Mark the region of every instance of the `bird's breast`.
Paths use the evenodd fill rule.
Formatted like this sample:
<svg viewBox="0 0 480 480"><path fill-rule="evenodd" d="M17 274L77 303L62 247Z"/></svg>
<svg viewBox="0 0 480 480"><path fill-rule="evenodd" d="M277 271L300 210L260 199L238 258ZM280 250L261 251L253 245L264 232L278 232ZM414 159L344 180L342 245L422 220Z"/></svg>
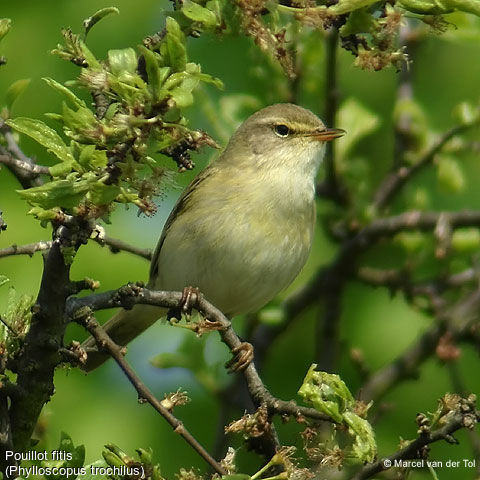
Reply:
<svg viewBox="0 0 480 480"><path fill-rule="evenodd" d="M305 185L288 178L274 184L266 177L246 186L239 183L235 178L227 177L223 183L204 181L199 185L203 190L191 195L189 206L170 225L160 252L156 288L168 290L180 290L187 286L197 287L205 294L206 298L227 314L233 315L254 311L260 308L294 280L307 260L312 241L315 215L313 193L313 185Z"/></svg>

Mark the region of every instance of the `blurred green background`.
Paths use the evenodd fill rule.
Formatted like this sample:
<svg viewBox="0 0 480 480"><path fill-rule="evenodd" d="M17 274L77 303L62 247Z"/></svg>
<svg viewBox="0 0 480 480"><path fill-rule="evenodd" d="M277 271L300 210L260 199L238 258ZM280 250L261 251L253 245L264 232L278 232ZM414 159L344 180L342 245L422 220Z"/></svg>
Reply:
<svg viewBox="0 0 480 480"><path fill-rule="evenodd" d="M0 68L0 99L10 84L19 78L32 78L31 85L15 104L13 115L43 118L44 112L58 112L62 99L40 79L47 76L63 82L76 76L78 68L48 53L61 40L60 29L69 26L78 32L82 20L101 7L115 5L120 9L120 15L107 18L89 34L88 44L98 58L104 58L108 49L135 46L147 35L161 30L169 3L156 0L119 0L112 2L93 0L24 0L20 2L4 1L0 7L0 16L13 19L13 29L1 44L1 54L7 56L8 64ZM169 477L181 467L204 467L202 462L149 406L137 404L135 392L116 366L111 362L88 376L75 370L59 370L56 376L56 394L45 408L42 420L44 448L56 448L61 430L68 432L76 444L86 444L88 461L98 459L104 444L114 442L131 454L138 447L152 447L164 474ZM272 63L245 38L203 36L198 39L189 39L189 56L207 72L222 79L225 84L223 93L208 87L199 93L197 105L188 112L192 127L205 129L223 145L234 122L224 124L224 132L217 130L211 112L227 105L232 96L250 96L245 113L266 104L285 100L283 84L271 84ZM480 80L480 23L470 15L468 29L478 34L464 39L451 30L442 36L432 35L419 45L413 66L414 92L433 130L441 132L453 125L452 108L461 100L478 101ZM352 347L362 348L370 368L378 368L390 361L429 325L430 319L410 309L401 297L390 298L388 292L351 283L346 293L342 318L342 339L345 352ZM180 388L189 392L193 402L175 411L196 438L210 450L213 446L217 424L218 404L195 380L190 372L182 369L158 370L147 362L158 352L174 351L188 332L158 324L130 346L128 356L134 367L158 396ZM388 169L392 148L392 113L398 76L393 69L380 72L361 71L353 66L353 57L342 49L339 53L339 86L342 100L353 96L382 119L379 128L360 145L359 155L368 160L369 175L378 179ZM421 370L421 381L406 381L383 400L390 405L377 429L377 439L382 455L395 450L400 437L411 438L416 435L415 414L419 411L434 411L437 399L452 388L444 366L431 359ZM262 377L272 393L286 399L293 398L313 358L314 321L318 312L313 309L300 319L273 345ZM159 199L159 211L153 218L139 217L135 209L118 208L106 229L108 234L142 247L154 247L166 217L181 189L210 160L211 152L195 155L197 169L177 176L165 199ZM88 276L100 281L102 289L115 288L124 283L148 278L148 263L127 253L111 254L108 249L92 244L82 248L74 264L72 278L79 279ZM9 228L0 234L0 248L48 239L49 231L41 228L36 220L26 214L28 207L14 191L20 186L4 167L0 172L0 206ZM306 76L300 90L299 103L321 115L324 107L324 48L321 36L315 34L305 53ZM431 208L478 208L480 197L477 180L480 176L478 156L468 160L467 188L457 195L447 194L439 187L432 172L425 172L416 182L426 184L432 193ZM0 260L0 273L8 277L19 293L35 294L38 290L43 258L37 253L33 258L11 257ZM335 249L318 226L316 241L308 264L290 291L310 277L318 267L331 259ZM462 432L457 435L462 445L454 447L436 444L432 448L432 458L439 460L473 458L466 434ZM459 365L471 391L479 391L478 358L474 351L464 347ZM214 334L206 340L209 363L213 365L228 358L228 353ZM359 385L359 376L344 353L339 373L353 392ZM43 164L49 164L48 154L28 139L22 139L22 149ZM444 469L438 472L441 479L474 478L473 469ZM8 293L8 286L0 288L0 311ZM300 429L294 426L281 427L281 436ZM76 338L84 334L73 328L69 335ZM423 478L423 473L415 471L411 478ZM111 313L104 312L100 319L107 319ZM252 474L256 467L248 466L247 471ZM230 381L224 374L219 382ZM250 459L242 446L241 454Z"/></svg>

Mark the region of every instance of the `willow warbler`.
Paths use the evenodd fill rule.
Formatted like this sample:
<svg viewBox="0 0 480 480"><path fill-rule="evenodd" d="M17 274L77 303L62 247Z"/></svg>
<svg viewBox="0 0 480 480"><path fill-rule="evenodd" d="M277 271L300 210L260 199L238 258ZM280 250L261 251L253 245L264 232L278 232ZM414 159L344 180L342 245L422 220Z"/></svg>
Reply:
<svg viewBox="0 0 480 480"><path fill-rule="evenodd" d="M344 134L344 130L327 128L319 118L308 110L293 104L275 104L258 111L248 118L235 132L221 156L198 175L182 194L167 220L152 259L148 289L180 291L187 286L198 287L209 301L230 317L258 310L292 282L305 264L311 248L315 221L315 178L325 152L325 143ZM137 304L132 310L122 310L104 325L112 340L124 346L166 313L159 307ZM92 350L96 346L92 337L82 344L89 354L85 370L92 370L109 358L105 353Z"/></svg>

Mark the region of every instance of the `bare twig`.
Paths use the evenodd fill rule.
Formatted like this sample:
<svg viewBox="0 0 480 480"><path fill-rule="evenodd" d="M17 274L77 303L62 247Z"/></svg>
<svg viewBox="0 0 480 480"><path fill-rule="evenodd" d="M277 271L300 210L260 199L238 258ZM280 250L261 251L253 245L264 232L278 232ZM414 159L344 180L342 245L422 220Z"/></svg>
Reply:
<svg viewBox="0 0 480 480"><path fill-rule="evenodd" d="M49 167L39 165L12 157L12 155L4 154L0 156L0 162L16 170L23 170L28 173L32 176L36 176L42 174L49 174Z"/></svg>
<svg viewBox="0 0 480 480"><path fill-rule="evenodd" d="M372 477L381 472L395 466L395 461L419 458L422 458L422 450L428 445L438 441L445 440L452 443L452 433L458 430L466 427L470 428L470 424L466 422L472 422L472 428L478 416L478 412L458 412L450 418L443 427L430 433L422 434L415 440L410 443L405 447L401 449L389 456L381 459L374 463L365 466L350 479L353 480L365 480Z"/></svg>
<svg viewBox="0 0 480 480"><path fill-rule="evenodd" d="M359 256L374 245L382 238L390 237L402 231L432 231L437 224L442 212L430 212L410 211L396 216L380 218L359 230L357 234L345 241L338 252L336 257L331 264L319 270L315 276L303 287L293 294L284 302L283 306L286 318L297 316L312 304L317 301L319 296L333 288L337 282L346 282L355 266ZM480 226L480 211L471 210L448 213L452 229L471 226Z"/></svg>
<svg viewBox="0 0 480 480"><path fill-rule="evenodd" d="M477 320L480 313L480 289L476 289L468 295L460 300L449 309L439 314L438 321L425 332L402 354L390 364L373 374L360 389L363 400L368 401L372 399L378 400L382 396L402 379L410 377L414 374L421 364L434 353L440 339L447 330L453 339L461 338L473 322Z"/></svg>
<svg viewBox="0 0 480 480"><path fill-rule="evenodd" d="M479 280L479 274L475 268L469 268L459 273L448 275L442 275L435 278L418 281L414 282L409 271L401 270L385 270L362 266L356 271L356 278L365 284L377 287L385 287L394 292L400 291L404 292L407 298L418 296L425 296L431 298L432 293L439 295L449 289L453 289L461 287Z"/></svg>
<svg viewBox="0 0 480 480"><path fill-rule="evenodd" d="M466 387L464 380L459 369L458 362L452 361L447 364L447 366L453 388L453 391L464 397L470 393ZM473 454L474 454L476 475L480 475L480 437L478 433L474 430L469 430L468 434Z"/></svg>
<svg viewBox="0 0 480 480"><path fill-rule="evenodd" d="M138 303L152 305L172 309L176 309L182 305L182 292L153 291L142 287L132 288L128 285L120 289L97 294L93 294L82 298L71 297L67 300L66 313L68 317L75 318L75 313L85 307L89 307L93 311L121 306L129 308ZM264 385L252 361L243 371L252 400L257 407L265 403L271 412L300 418L304 417L320 421L332 421L332 419L312 408L298 406L295 402L279 400L271 395ZM190 305L201 313L207 320L205 327L208 331L209 324L216 329L220 328L219 332L223 341L231 351L235 351L243 343L233 329L229 320L224 316L222 312L212 305L200 295L193 295L191 300Z"/></svg>
<svg viewBox="0 0 480 480"><path fill-rule="evenodd" d="M388 174L375 193L372 205L377 210L381 210L402 188L413 176L432 163L435 157L443 148L450 139L470 129L474 125L464 124L453 127L445 133L431 146L429 150L422 155L416 163L411 166L402 166Z"/></svg>
<svg viewBox="0 0 480 480"><path fill-rule="evenodd" d="M0 249L0 258L9 256L14 255L27 255L32 256L35 252L48 250L52 247L53 243L52 241L41 241L33 243L20 246L12 245L6 248Z"/></svg>
<svg viewBox="0 0 480 480"><path fill-rule="evenodd" d="M39 173L48 173L48 171L35 173L27 167L29 165L35 169L35 163L32 159L25 155L18 145L9 127L0 119L0 132L4 137L7 144L6 148L0 146L0 155L8 157L13 160L6 164L7 168L14 174L24 189L44 184Z"/></svg>
<svg viewBox="0 0 480 480"><path fill-rule="evenodd" d="M226 475L226 472L220 464L213 458L174 415L166 408L162 404L152 393L137 375L126 361L124 357L124 348L117 345L113 341L92 315L75 320L84 326L96 340L98 348L106 351L111 355L127 377L137 392L141 401L147 401L156 411L160 413L175 431L220 475Z"/></svg>
<svg viewBox="0 0 480 480"><path fill-rule="evenodd" d="M112 253L117 253L120 251L125 251L141 257L146 259L150 261L152 257L152 250L150 249L137 247L127 243L119 239L115 239L106 235L102 237L96 237L94 240L102 246L107 245L109 246Z"/></svg>

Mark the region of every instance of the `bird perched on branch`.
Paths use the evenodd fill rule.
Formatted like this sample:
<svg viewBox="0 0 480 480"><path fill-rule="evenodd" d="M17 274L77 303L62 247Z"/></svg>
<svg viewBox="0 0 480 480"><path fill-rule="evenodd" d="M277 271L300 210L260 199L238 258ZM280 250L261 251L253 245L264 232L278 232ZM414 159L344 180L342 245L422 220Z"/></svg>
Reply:
<svg viewBox="0 0 480 480"><path fill-rule="evenodd" d="M343 130L326 127L318 117L308 110L293 104L275 104L258 111L248 118L235 132L221 156L198 175L184 191L167 220L152 258L148 288L158 290L182 291L186 286L198 287L208 300L229 317L258 310L294 280L306 262L312 243L315 220L315 178L325 152L325 143L343 135ZM130 310L121 310L103 326L117 344L126 345L167 312L163 308L138 304ZM105 352L95 351L95 340L91 337L81 345L89 352L85 370L89 371L97 367L109 358Z"/></svg>

